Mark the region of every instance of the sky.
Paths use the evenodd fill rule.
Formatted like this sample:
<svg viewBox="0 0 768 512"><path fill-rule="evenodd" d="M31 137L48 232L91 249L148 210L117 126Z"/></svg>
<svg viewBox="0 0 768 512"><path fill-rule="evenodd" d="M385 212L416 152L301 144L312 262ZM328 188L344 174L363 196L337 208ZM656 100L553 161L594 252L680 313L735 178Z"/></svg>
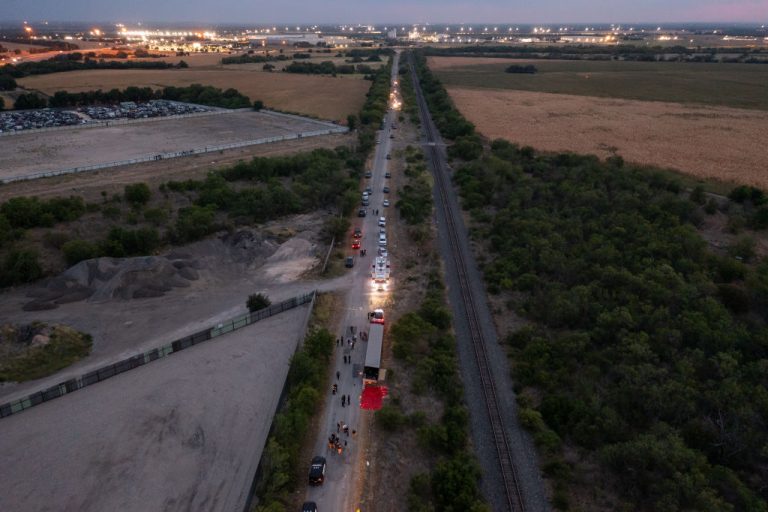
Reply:
<svg viewBox="0 0 768 512"><path fill-rule="evenodd" d="M3 0L3 14L6 19L37 21L110 21L128 23L142 22L260 23L368 23L372 24L432 23L572 23L713 22L729 22L768 23L768 0L387 0L316 0L312 1L282 0Z"/></svg>

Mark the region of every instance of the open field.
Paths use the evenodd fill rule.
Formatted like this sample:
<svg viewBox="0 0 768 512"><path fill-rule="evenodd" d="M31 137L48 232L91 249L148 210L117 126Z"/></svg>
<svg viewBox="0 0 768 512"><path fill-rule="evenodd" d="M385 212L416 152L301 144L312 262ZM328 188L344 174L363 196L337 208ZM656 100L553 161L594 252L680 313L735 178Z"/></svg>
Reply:
<svg viewBox="0 0 768 512"><path fill-rule="evenodd" d="M516 143L548 151L571 151L579 153L593 153L603 157L616 153L628 161L674 168L694 176L755 185L768 189L768 147L765 143L765 135L768 131L768 112L716 107L690 106L670 103L623 100L521 91L478 89L449 87L448 91L463 115L477 126L481 133L490 138L504 138Z"/></svg>
<svg viewBox="0 0 768 512"><path fill-rule="evenodd" d="M261 71L261 66L249 69L236 65L224 66L211 64L210 67L202 65L185 69L153 70L90 70L32 76L18 80L20 86L49 95L60 89L75 92L99 89L105 90L134 86L160 88L168 86L186 86L195 83L223 88L235 88L253 100L263 100L268 107L315 116L326 119L343 120L347 115L357 113L363 105L370 82L361 79L359 75L333 77L284 73L269 73ZM217 60L226 55L216 54Z"/></svg>
<svg viewBox="0 0 768 512"><path fill-rule="evenodd" d="M296 118L246 110L242 111L226 111L202 117L188 118L169 118L155 121L89 128L73 128L40 133L32 133L9 136L0 139L0 177L10 177L132 159L163 153L188 150L276 136L304 133L328 128L327 124L308 119Z"/></svg>
<svg viewBox="0 0 768 512"><path fill-rule="evenodd" d="M750 109L768 110L768 65L750 64L674 63L602 61L562 61L453 57L429 57L429 66L447 87L463 87L508 89L599 97L714 105ZM512 74L503 72L509 64L532 63L539 71L535 74Z"/></svg>

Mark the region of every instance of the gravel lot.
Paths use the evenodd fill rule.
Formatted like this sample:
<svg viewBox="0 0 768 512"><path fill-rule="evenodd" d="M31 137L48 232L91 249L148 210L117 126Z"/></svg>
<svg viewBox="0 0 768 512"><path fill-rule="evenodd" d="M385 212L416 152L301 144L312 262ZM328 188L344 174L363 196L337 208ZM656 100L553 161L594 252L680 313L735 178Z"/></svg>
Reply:
<svg viewBox="0 0 768 512"><path fill-rule="evenodd" d="M69 395L0 421L0 510L9 511L189 511L238 511L243 507L276 409L282 386L309 307L303 306Z"/></svg>
<svg viewBox="0 0 768 512"><path fill-rule="evenodd" d="M94 128L74 127L70 129L39 133L20 134L0 139L0 178L26 175L49 171L127 160L169 152L181 151L270 137L327 129L327 123L301 118L295 118L245 110L237 111L225 111L220 114L200 117L157 119L152 121Z"/></svg>

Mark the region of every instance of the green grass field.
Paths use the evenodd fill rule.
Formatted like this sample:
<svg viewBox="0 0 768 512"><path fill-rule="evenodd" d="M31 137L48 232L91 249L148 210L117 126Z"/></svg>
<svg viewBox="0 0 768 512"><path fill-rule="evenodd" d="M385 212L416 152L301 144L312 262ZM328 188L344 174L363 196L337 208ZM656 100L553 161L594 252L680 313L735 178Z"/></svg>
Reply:
<svg viewBox="0 0 768 512"><path fill-rule="evenodd" d="M639 100L705 104L750 109L768 110L768 65L748 64L675 63L602 61L533 61L539 72L533 75L504 73L504 69L511 63L508 58L492 64L473 64L473 58L466 58L466 63L451 68L435 69L436 73L446 86L511 89L552 93Z"/></svg>

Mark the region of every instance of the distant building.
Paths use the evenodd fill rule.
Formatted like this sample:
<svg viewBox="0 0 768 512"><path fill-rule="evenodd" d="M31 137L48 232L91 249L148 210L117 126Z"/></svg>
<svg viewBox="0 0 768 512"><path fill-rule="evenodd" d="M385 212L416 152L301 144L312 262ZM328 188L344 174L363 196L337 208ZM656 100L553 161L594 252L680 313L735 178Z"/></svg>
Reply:
<svg viewBox="0 0 768 512"><path fill-rule="evenodd" d="M350 44L350 39L346 37L334 36L325 36L315 33L300 33L296 34L267 34L254 36L249 41L251 47L276 46L286 45L307 46L316 46L322 43L328 46L346 45Z"/></svg>
<svg viewBox="0 0 768 512"><path fill-rule="evenodd" d="M387 32L387 38L393 40L397 39L397 30L395 27Z"/></svg>

